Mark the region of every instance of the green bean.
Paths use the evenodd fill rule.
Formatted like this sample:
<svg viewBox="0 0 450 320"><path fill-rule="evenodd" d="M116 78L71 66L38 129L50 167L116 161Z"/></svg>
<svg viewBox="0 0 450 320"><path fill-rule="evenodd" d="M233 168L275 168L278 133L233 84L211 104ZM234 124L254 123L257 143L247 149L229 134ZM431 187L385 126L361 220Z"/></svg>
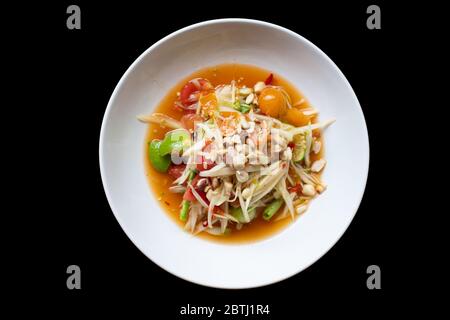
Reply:
<svg viewBox="0 0 450 320"><path fill-rule="evenodd" d="M231 208L230 211L231 215L235 218L241 223L247 223L247 222L244 217L242 209L239 207L235 208ZM253 220L256 216L256 209L254 208L250 208L248 211L248 215L250 220Z"/></svg>
<svg viewBox="0 0 450 320"><path fill-rule="evenodd" d="M194 170L191 169L189 174L188 181L191 182L194 178L196 176L197 172L198 171Z"/></svg>
<svg viewBox="0 0 450 320"><path fill-rule="evenodd" d="M190 201L186 200L183 200L182 202L182 206L180 211L180 215L179 216L180 220L185 221L187 220L187 218L189 211L190 205Z"/></svg>
<svg viewBox="0 0 450 320"><path fill-rule="evenodd" d="M263 218L266 220L270 220L275 213L279 210L283 202L283 200L281 199L277 199L270 203L265 209L263 213Z"/></svg>

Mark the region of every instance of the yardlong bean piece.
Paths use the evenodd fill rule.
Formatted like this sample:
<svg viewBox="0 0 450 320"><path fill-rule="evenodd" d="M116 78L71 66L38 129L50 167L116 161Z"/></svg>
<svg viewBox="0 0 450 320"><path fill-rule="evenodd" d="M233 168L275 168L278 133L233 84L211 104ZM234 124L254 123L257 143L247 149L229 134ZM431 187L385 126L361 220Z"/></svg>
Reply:
<svg viewBox="0 0 450 320"><path fill-rule="evenodd" d="M265 209L263 213L263 218L266 220L270 220L275 213L279 210L283 202L283 200L281 199L277 199L270 203Z"/></svg>

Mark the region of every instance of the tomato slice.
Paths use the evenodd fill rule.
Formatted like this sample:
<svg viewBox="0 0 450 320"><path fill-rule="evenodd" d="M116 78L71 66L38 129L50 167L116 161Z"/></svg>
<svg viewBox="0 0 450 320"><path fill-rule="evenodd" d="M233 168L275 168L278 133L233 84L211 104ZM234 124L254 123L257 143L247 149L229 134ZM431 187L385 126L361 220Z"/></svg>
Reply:
<svg viewBox="0 0 450 320"><path fill-rule="evenodd" d="M209 201L206 196L206 193L205 192L200 190L196 190L199 195L208 206L210 202Z"/></svg>
<svg viewBox="0 0 450 320"><path fill-rule="evenodd" d="M190 99L191 94L197 91L197 89L195 85L191 82L189 82L185 84L180 93L180 100L183 105L186 106L191 104Z"/></svg>
<svg viewBox="0 0 450 320"><path fill-rule="evenodd" d="M199 82L201 87L201 91L203 91L210 90L214 88L210 82L206 79L197 79Z"/></svg>
<svg viewBox="0 0 450 320"><path fill-rule="evenodd" d="M197 102L200 96L200 92L213 89L213 87L209 81L201 78L197 78L189 81L183 87L180 92L180 101L182 105L186 107L193 104L193 103Z"/></svg>
<svg viewBox="0 0 450 320"><path fill-rule="evenodd" d="M168 175L172 177L173 179L177 179L181 176L184 171L186 167L186 165L184 164L176 165L172 164L169 168L168 171Z"/></svg>
<svg viewBox="0 0 450 320"><path fill-rule="evenodd" d="M298 193L302 191L302 185L299 183L295 184L297 185L288 188L288 192L291 193Z"/></svg>
<svg viewBox="0 0 450 320"><path fill-rule="evenodd" d="M184 195L183 194L183 199L186 200L192 201L196 200L196 199L192 191L191 187L188 186L188 187ZM201 190L198 190L197 185L197 183L200 178L199 174L198 176L197 174L189 184L194 188L197 193L201 196L201 193L205 193ZM204 194L204 198L202 196L202 200L203 199L207 199L206 196L206 194Z"/></svg>
<svg viewBox="0 0 450 320"><path fill-rule="evenodd" d="M183 200L193 201L196 200L195 196L194 196L190 187L186 190L186 191L183 196Z"/></svg>
<svg viewBox="0 0 450 320"><path fill-rule="evenodd" d="M199 190L195 187L194 186L196 185L196 181L193 180L191 185L193 186L195 190L202 199L207 205L209 205L209 201L206 196L206 194L204 191L200 190ZM196 198L193 193L191 187L188 187L188 188L184 194L183 196L183 200L193 201L197 199Z"/></svg>

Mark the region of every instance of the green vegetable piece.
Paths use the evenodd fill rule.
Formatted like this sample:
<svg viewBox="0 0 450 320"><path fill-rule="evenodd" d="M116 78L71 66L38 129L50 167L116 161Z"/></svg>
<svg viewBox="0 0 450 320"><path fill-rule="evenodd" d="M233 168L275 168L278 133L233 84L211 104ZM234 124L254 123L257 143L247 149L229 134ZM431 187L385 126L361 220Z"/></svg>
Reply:
<svg viewBox="0 0 450 320"><path fill-rule="evenodd" d="M186 200L183 200L182 202L182 206L180 212L179 217L181 221L186 221L187 219L190 207L190 201Z"/></svg>
<svg viewBox="0 0 450 320"><path fill-rule="evenodd" d="M293 157L293 161L295 162L299 162L304 159L305 153L305 148L300 147L296 146L294 148Z"/></svg>
<svg viewBox="0 0 450 320"><path fill-rule="evenodd" d="M161 143L160 150L160 156L164 156L168 154L171 154L173 150L184 150L190 143L191 137L188 131L184 130L173 130L175 131L168 132L165 137Z"/></svg>
<svg viewBox="0 0 450 320"><path fill-rule="evenodd" d="M171 162L170 155L162 156L161 157L160 150L161 140L156 140L155 138L149 145L149 156L150 162L155 170L159 171L160 172L167 172L168 169Z"/></svg>
<svg viewBox="0 0 450 320"><path fill-rule="evenodd" d="M241 111L242 113L246 113L249 112L252 107L250 105L243 103L241 105Z"/></svg>
<svg viewBox="0 0 450 320"><path fill-rule="evenodd" d="M238 101L236 101L233 106L233 108L241 112L242 113L246 113L250 111L251 107L249 104L241 103Z"/></svg>
<svg viewBox="0 0 450 320"><path fill-rule="evenodd" d="M198 171L194 170L191 169L189 174L188 181L191 182L194 178L196 176L197 172Z"/></svg>
<svg viewBox="0 0 450 320"><path fill-rule="evenodd" d="M247 223L243 214L243 212L241 208L239 207L235 208L231 208L230 213L233 217L237 219L240 223ZM248 210L248 215L250 219L250 221L254 219L256 216L256 209L254 208L250 208L252 209Z"/></svg>
<svg viewBox="0 0 450 320"><path fill-rule="evenodd" d="M299 134L294 136L293 142L295 143L295 146L293 150L293 156L292 158L294 162L298 162L303 160L305 156L306 148L306 138L304 134Z"/></svg>
<svg viewBox="0 0 450 320"><path fill-rule="evenodd" d="M263 213L263 218L266 220L270 220L275 213L279 210L283 202L283 200L281 199L277 199L270 203L265 209Z"/></svg>
<svg viewBox="0 0 450 320"><path fill-rule="evenodd" d="M251 106L247 104L240 104L240 112L245 113L249 112L251 108Z"/></svg>

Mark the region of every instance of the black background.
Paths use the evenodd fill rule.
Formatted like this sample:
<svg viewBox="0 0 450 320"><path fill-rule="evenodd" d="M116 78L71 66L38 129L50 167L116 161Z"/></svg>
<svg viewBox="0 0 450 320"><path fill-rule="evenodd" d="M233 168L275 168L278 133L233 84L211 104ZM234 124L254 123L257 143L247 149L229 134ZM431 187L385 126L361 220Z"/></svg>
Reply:
<svg viewBox="0 0 450 320"><path fill-rule="evenodd" d="M320 316L330 312L334 315L356 314L364 317L385 315L388 307L399 306L398 297L414 293L406 287L408 283L406 254L409 249L406 238L402 237L403 219L409 214L403 206L404 195L392 188L392 164L388 161L393 152L403 152L409 145L399 146L391 141L390 132L397 131L400 139L403 134L395 124L405 109L397 92L404 94L399 75L414 58L399 54L412 36L405 21L411 17L404 6L394 7L384 2L339 3L305 2L294 6L278 1L273 3L221 5L214 3L193 1L180 4L168 2L159 5L126 1L116 4L76 1L51 4L40 4L20 10L16 20L9 23L9 31L25 28L24 37L14 37L14 44L27 47L20 57L30 65L25 81L32 86L19 98L38 100L28 108L27 117L33 119L22 140L28 143L27 153L36 155L29 166L30 196L19 201L19 206L33 204L37 209L27 223L34 235L19 254L24 261L21 279L32 272L35 284L27 283L17 287L20 295L28 294L36 300L43 299L42 307L53 305L63 306L72 312L83 312L84 307L101 305L106 310L126 309L144 311L149 316L157 312L165 313L165 318L177 318L180 307L188 303L206 306L220 306L224 304L269 304L273 320L299 317L308 312ZM177 278L161 269L144 256L129 240L116 221L107 202L101 182L98 160L98 146L101 123L108 100L120 78L134 60L153 43L172 32L193 23L221 17L241 17L258 19L281 25L302 35L322 49L338 66L350 82L362 106L369 130L370 148L370 167L368 183L361 206L346 233L326 255L300 274L279 283L257 289L243 290L220 290L199 286ZM80 265L82 272L82 290L68 290L66 286L66 267L72 264ZM368 30L366 26L366 7L377 3L381 8L381 30ZM66 25L66 7L77 3L81 9L81 30L67 30ZM366 269L371 263L381 267L381 290L368 290L366 286ZM387 194L396 195L396 200L378 201ZM394 181L402 179L406 173L397 170ZM361 306L364 311L357 311L353 306ZM414 29L415 36L422 31Z"/></svg>

